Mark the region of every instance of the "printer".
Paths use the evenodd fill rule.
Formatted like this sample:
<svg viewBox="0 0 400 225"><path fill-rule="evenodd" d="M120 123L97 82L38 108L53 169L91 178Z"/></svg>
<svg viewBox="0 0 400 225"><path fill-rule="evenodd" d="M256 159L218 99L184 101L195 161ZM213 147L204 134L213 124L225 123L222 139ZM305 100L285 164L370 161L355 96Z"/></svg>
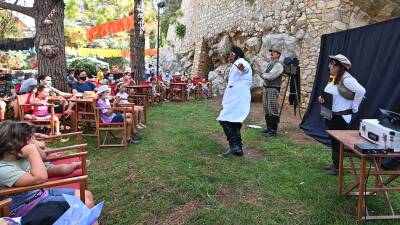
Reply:
<svg viewBox="0 0 400 225"><path fill-rule="evenodd" d="M385 118L380 120L376 119L363 119L360 124L359 131L359 135L364 138L371 142L379 145L389 150L396 152L400 152L400 114L386 110L380 108L380 110L385 116Z"/></svg>

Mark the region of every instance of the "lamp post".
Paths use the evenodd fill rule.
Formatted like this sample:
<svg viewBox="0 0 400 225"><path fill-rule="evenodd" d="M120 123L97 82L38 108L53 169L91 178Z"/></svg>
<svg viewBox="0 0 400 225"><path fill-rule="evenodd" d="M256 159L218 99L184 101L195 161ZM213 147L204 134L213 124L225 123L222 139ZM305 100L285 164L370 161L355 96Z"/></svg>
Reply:
<svg viewBox="0 0 400 225"><path fill-rule="evenodd" d="M165 7L165 1L163 0L156 0L155 3L157 7L157 61L156 76L160 75L159 74L159 56L160 38L160 9Z"/></svg>

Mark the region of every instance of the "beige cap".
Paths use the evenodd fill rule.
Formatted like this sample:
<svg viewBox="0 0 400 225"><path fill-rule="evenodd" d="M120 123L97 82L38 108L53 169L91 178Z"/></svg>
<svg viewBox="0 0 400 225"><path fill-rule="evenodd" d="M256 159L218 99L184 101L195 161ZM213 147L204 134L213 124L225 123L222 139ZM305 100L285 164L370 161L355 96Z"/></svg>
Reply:
<svg viewBox="0 0 400 225"><path fill-rule="evenodd" d="M271 52L272 51L280 53L282 53L282 49L283 49L281 45L279 44L275 44L271 45L271 46L269 50Z"/></svg>
<svg viewBox="0 0 400 225"><path fill-rule="evenodd" d="M352 65L349 59L343 55L342 54L339 54L335 55L329 55L329 59L330 58L334 59L340 62L346 69L350 69Z"/></svg>

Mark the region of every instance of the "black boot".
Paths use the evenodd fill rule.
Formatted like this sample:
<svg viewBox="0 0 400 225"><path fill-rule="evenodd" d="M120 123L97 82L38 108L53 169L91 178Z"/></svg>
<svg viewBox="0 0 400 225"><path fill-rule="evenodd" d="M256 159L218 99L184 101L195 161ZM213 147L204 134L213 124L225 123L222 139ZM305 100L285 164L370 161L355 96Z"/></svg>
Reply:
<svg viewBox="0 0 400 225"><path fill-rule="evenodd" d="M265 134L269 132L271 129L270 124L271 126L271 116L270 116L266 114L265 113L265 117L266 125L267 129L261 131L261 134Z"/></svg>
<svg viewBox="0 0 400 225"><path fill-rule="evenodd" d="M270 116L270 126L271 128L269 132L262 135L265 137L273 137L277 135L277 131L278 125L280 118L277 116Z"/></svg>
<svg viewBox="0 0 400 225"><path fill-rule="evenodd" d="M236 154L236 153L240 154L240 152L242 152L239 146L235 146L230 148L224 153L223 152L223 156L225 156L225 157L230 155L232 154Z"/></svg>

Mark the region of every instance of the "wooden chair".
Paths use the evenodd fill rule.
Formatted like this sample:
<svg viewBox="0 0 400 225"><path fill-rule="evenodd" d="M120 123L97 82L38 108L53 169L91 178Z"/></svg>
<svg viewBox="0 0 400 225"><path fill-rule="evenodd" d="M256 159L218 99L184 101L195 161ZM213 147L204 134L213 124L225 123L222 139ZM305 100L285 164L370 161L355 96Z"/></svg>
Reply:
<svg viewBox="0 0 400 225"><path fill-rule="evenodd" d="M5 199L1 201L0 202L0 216L2 217L6 217L10 216L9 208L12 204L12 199L10 198L6 198L8 199Z"/></svg>
<svg viewBox="0 0 400 225"><path fill-rule="evenodd" d="M70 101L75 103L75 123L74 128L75 128L74 132L76 132L80 124L81 125L86 125L90 127L91 129L91 125L96 123L95 114L96 103L96 99L71 99ZM89 136L95 136L96 132L90 133L92 132L86 132L85 130L84 135Z"/></svg>
<svg viewBox="0 0 400 225"><path fill-rule="evenodd" d="M129 98L130 102L134 103L137 106L143 106L143 110L145 122L146 125L147 123L147 110L149 103L149 96L146 94L132 94L128 96L130 97Z"/></svg>
<svg viewBox="0 0 400 225"><path fill-rule="evenodd" d="M104 109L106 108L100 108L96 107L95 110L96 126L97 146L98 148L107 147L126 147L128 144L128 140L130 136L128 133L127 125L126 121L122 122L118 122L104 123L101 121L100 114L100 110ZM118 110L122 110L124 119L126 118L126 111L124 108L119 108L111 107L106 109L112 109L116 111ZM109 140L114 140L117 139L121 139L121 142L118 144L107 144L106 142L111 141ZM116 136L114 132L122 132L122 136Z"/></svg>
<svg viewBox="0 0 400 225"><path fill-rule="evenodd" d="M64 160L78 157L81 161L82 167L82 171L81 175L69 177L64 178L64 177L57 178L53 178L42 184L34 185L23 187L17 187L2 189L0 191L0 196L6 196L14 194L38 189L47 188L59 188L64 187L67 185L75 184L79 184L80 196L82 202L85 202L85 190L87 190L87 180L88 180L86 163L87 155L87 151L81 152L73 154L62 156L57 157L53 157L45 161L52 162L56 162L60 160ZM87 147L87 143L81 146L85 146Z"/></svg>
<svg viewBox="0 0 400 225"><path fill-rule="evenodd" d="M45 151L47 158L52 159L55 155L58 157L62 155L67 155L73 152L77 153L88 152L88 144L81 144L83 132L73 132L75 133L70 133L52 136L50 136L43 138L34 138L37 140L42 141L48 143L53 143L58 140L68 138L75 138L75 144L70 146L59 147L53 148L49 148ZM84 162L85 165L80 168L82 169L76 169L71 173L63 177L50 178L49 180L58 180L64 178L74 177L79 176L83 174L87 174L86 163L86 159ZM67 164L80 161L80 157L75 157L74 158L58 159L52 163L56 165L63 164ZM75 184L71 184L63 187L70 188L79 189L79 185ZM87 190L87 183L86 188Z"/></svg>
<svg viewBox="0 0 400 225"><path fill-rule="evenodd" d="M27 111L38 105L32 104L25 104L32 95L28 94L24 94L22 95L18 95L17 98L17 103L19 107L19 117L21 121L28 121L38 126L42 127L46 127L50 126L52 136L53 135L55 134L55 119L54 105L52 104L47 104L50 108L51 112L50 113L50 119L37 119L27 120L23 117L25 117L25 114L29 113Z"/></svg>

